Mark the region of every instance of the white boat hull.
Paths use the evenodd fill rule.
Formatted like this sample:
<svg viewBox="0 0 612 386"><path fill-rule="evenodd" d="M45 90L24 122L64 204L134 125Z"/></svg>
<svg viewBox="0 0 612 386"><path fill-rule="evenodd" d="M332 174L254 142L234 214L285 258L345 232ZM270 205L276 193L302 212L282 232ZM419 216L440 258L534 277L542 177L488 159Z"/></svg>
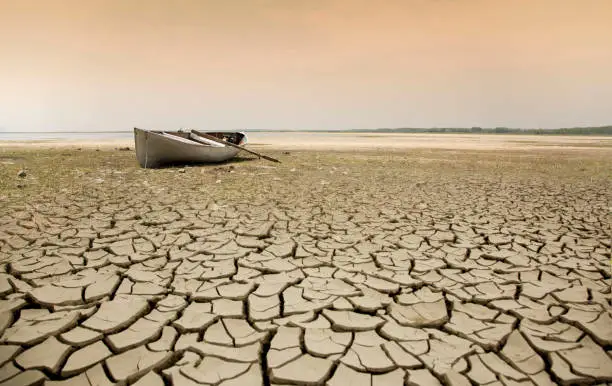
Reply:
<svg viewBox="0 0 612 386"><path fill-rule="evenodd" d="M236 156L240 150L236 148L224 145L220 146L215 146L190 140L188 132L163 132L143 130L134 128L136 156L140 166L144 168L154 168L170 164L187 163L217 163L226 161ZM246 143L246 135L243 133L229 133L227 134L237 135L239 139L238 145Z"/></svg>

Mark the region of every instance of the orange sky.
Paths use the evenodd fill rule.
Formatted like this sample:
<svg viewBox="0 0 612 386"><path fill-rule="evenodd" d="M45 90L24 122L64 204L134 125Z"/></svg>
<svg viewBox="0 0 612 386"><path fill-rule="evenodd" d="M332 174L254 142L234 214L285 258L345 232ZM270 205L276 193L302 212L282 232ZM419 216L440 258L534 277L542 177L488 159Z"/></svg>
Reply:
<svg viewBox="0 0 612 386"><path fill-rule="evenodd" d="M162 128L187 126L204 128L311 129L458 126L558 127L612 124L612 0L138 0L0 0L0 127L8 131L31 130L128 130L134 126Z"/></svg>

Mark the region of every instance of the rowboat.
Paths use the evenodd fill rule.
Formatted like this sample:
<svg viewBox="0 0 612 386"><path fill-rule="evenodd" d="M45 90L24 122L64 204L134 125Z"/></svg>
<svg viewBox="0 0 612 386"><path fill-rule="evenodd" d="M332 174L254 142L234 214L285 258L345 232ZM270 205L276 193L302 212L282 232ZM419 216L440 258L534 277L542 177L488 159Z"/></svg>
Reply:
<svg viewBox="0 0 612 386"><path fill-rule="evenodd" d="M223 142L239 146L246 144L247 140L246 134L242 132L209 132L197 134L190 130L168 131L156 131L134 128L135 145L137 160L142 168L154 168L169 164L188 163L216 163L226 161L236 156L240 148L224 144ZM215 137L219 142L208 138Z"/></svg>

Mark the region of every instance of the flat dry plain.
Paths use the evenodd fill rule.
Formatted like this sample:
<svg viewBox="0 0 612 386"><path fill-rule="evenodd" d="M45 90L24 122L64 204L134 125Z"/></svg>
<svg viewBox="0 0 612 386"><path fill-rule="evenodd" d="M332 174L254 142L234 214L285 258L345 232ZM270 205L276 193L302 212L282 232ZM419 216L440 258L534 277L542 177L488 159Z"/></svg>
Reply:
<svg viewBox="0 0 612 386"><path fill-rule="evenodd" d="M146 170L137 167L134 151L0 146L0 385L263 385L515 385L604 384L612 382L612 341L610 237L611 146L596 141L587 146L579 139L562 145L488 151L471 149L405 149L344 151L280 150L281 146L258 146L284 162L277 165L245 156L225 164ZM25 167L26 177L16 176Z"/></svg>

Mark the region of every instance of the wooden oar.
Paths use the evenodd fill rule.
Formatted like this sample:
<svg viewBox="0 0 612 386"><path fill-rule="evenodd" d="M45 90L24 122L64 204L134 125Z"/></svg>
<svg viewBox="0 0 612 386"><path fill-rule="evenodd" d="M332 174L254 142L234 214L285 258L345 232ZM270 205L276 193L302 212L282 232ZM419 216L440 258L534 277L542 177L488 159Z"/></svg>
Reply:
<svg viewBox="0 0 612 386"><path fill-rule="evenodd" d="M281 161L265 155L256 152L226 141L218 138L214 136L195 130L190 130L195 134L202 137L218 143L225 144L223 145L234 147L252 154L256 155L261 158L265 159L272 162L281 163Z"/></svg>

